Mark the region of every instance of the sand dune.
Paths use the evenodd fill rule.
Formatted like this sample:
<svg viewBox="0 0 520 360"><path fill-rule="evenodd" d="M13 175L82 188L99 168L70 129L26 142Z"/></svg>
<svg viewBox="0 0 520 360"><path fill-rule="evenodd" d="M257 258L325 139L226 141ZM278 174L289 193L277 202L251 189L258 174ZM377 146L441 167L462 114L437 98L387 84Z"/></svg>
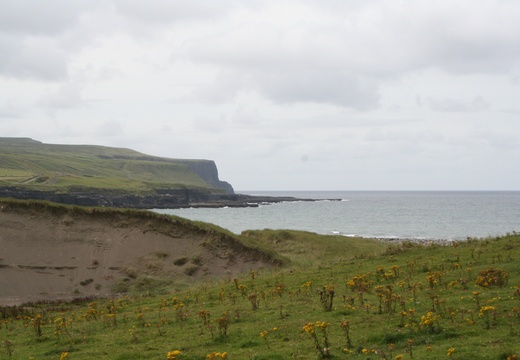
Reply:
<svg viewBox="0 0 520 360"><path fill-rule="evenodd" d="M172 221L143 217L137 212L127 215L123 212L100 214L78 211L49 211L36 208L19 208L0 203L0 304L12 304L43 299L77 296L107 295L112 293L112 285L118 281L135 279L140 276L182 280L218 276L230 276L255 268L269 266L271 261L262 254L236 243L220 233L201 229Z"/></svg>

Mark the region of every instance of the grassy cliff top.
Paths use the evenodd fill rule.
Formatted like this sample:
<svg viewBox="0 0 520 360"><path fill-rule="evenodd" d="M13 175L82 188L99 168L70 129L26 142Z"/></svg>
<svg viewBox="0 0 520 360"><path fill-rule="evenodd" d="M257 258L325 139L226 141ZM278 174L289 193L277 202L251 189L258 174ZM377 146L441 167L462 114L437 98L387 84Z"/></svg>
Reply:
<svg viewBox="0 0 520 360"><path fill-rule="evenodd" d="M0 186L14 186L39 190L60 190L73 187L113 189L134 192L144 192L157 188L178 188L182 187L197 188L210 188L213 187L194 170L196 165L208 160L194 160L172 159L146 155L130 149L88 145L63 145L47 144L27 138L0 138Z"/></svg>

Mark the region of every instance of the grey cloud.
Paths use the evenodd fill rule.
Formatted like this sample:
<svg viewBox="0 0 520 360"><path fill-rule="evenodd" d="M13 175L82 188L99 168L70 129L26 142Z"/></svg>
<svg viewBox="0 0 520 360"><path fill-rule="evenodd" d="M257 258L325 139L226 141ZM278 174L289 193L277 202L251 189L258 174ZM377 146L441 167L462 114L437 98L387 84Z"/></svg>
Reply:
<svg viewBox="0 0 520 360"><path fill-rule="evenodd" d="M3 104L0 104L0 118L13 118L11 119L23 117L22 116L22 109L15 105L13 101L9 99L6 99Z"/></svg>
<svg viewBox="0 0 520 360"><path fill-rule="evenodd" d="M464 13L460 13L458 17L452 16L451 22L440 37L441 41L437 43L437 57L433 59L448 70L460 73L504 73L519 65L520 51L518 44L520 40L520 24L517 19L520 11L520 3L503 1L490 8L487 1L476 7L471 5L463 9Z"/></svg>
<svg viewBox="0 0 520 360"><path fill-rule="evenodd" d="M0 14L0 75L12 78L44 80L45 81L56 81L65 79L68 75L68 66L73 55L89 43L89 40L102 34L102 30L95 27L95 31L86 29L81 20L82 16L90 12L103 11L100 0L76 0L72 1L60 0L37 1L25 0L7 0L2 2L2 7Z"/></svg>
<svg viewBox="0 0 520 360"><path fill-rule="evenodd" d="M44 1L22 0L4 0L1 5L0 18L0 32L29 34L38 35L56 35L75 24L81 12L87 5L97 1L87 0L76 0L72 1L64 0L48 0Z"/></svg>
<svg viewBox="0 0 520 360"><path fill-rule="evenodd" d="M179 101L199 101L211 103L219 103L227 101L235 97L241 89L243 82L243 74L232 70L222 69L217 75L213 83L204 85L198 87L190 93L184 96L180 99L174 100L174 102Z"/></svg>
<svg viewBox="0 0 520 360"><path fill-rule="evenodd" d="M373 80L361 77L340 74L329 72L319 72L311 73L271 72L267 74L261 73L253 74L256 78L254 83L258 84L258 90L267 98L279 103L290 103L307 102L324 103L353 108L359 110L367 110L377 107L379 98L378 93L377 83Z"/></svg>
<svg viewBox="0 0 520 360"><path fill-rule="evenodd" d="M323 103L365 110L377 107L379 98L378 91L378 80L361 72L359 74L348 63L341 66L332 44L327 53L321 51L322 59L312 51L318 41L316 38L310 45L301 44L295 47L291 44L282 42L276 32L268 30L257 38L247 39L244 35L228 34L191 43L187 50L188 55L193 61L218 65L222 69L211 85L195 91L192 95L192 99L223 101L232 98L241 91L254 91L276 103L302 103L306 102Z"/></svg>
<svg viewBox="0 0 520 360"><path fill-rule="evenodd" d="M344 74L309 70L308 72L271 69L236 70L225 69L220 72L212 84L199 88L183 99L186 100L212 102L224 102L236 97L240 91L253 91L274 102L280 104L307 103L316 103L329 104L361 110L377 108L379 99L377 83L372 79Z"/></svg>
<svg viewBox="0 0 520 360"><path fill-rule="evenodd" d="M397 71L400 64L403 71L428 68L437 68L456 73L504 73L518 65L520 49L517 45L520 41L520 25L518 18L520 3L512 1L492 1L458 2L452 5L441 1L401 2L403 6L398 6L393 2L379 2L376 8L388 15L376 17L376 21L381 34L374 38L376 45L385 46L385 42L390 43L391 47L385 47L384 57L378 59L384 63L398 60L393 71Z"/></svg>
<svg viewBox="0 0 520 360"><path fill-rule="evenodd" d="M395 78L412 71L435 68L461 73L502 73L517 65L520 57L520 25L515 14L520 13L520 6L511 2L491 7L488 2L470 3L448 6L442 2L403 2L408 6L398 6L394 3L373 1L336 9L335 13L327 6L307 0L306 5L316 6L313 10L327 17L319 21L312 18L291 19L292 23L286 24L259 18L245 24L239 29L224 27L193 40L186 46L186 54L192 62L210 64L224 69L213 85L216 90L222 86L229 91L220 92L206 88L202 93L214 93L223 99L231 97L241 90L252 90L277 103L315 102L332 104L366 110L378 106L378 85L389 78ZM292 3L296 11L298 3Z"/></svg>
<svg viewBox="0 0 520 360"><path fill-rule="evenodd" d="M157 155L173 157L210 157L218 162L220 171L235 185L246 182L250 188L292 188L301 179L310 179L314 188L368 187L437 188L441 177L471 178L474 168L497 179L518 183L518 172L512 164L519 163L516 86L507 80L518 81L520 50L520 2L509 0L442 1L318 0L183 1L179 0L3 0L0 15L0 122L3 134L34 137L45 142L99 143L128 147ZM421 176L436 168L440 176L434 180ZM252 157L259 164L244 176L244 167L250 166ZM266 181L261 171L276 174ZM176 102L162 103L162 99L175 98ZM450 179L445 188L458 185ZM407 170L406 176L398 174L400 169Z"/></svg>
<svg viewBox="0 0 520 360"><path fill-rule="evenodd" d="M305 103L307 102L329 104L363 110L377 108L379 99L378 88L378 82L370 78L345 74L322 71L311 71L303 72L296 70L286 69L282 70L265 68L257 70L225 70L219 73L214 83L209 86L194 91L188 98L193 100L198 99L203 101L216 102L229 100L235 96L241 91L256 91L267 99L280 104Z"/></svg>
<svg viewBox="0 0 520 360"><path fill-rule="evenodd" d="M363 139L371 143L380 142L404 143L433 144L439 144L444 142L445 138L441 133L436 130L412 130L408 129L396 130L382 130L379 128L371 128Z"/></svg>
<svg viewBox="0 0 520 360"><path fill-rule="evenodd" d="M475 138L483 143L487 144L495 150L515 152L515 154L519 154L520 144L520 132L511 131L507 132L501 129L496 129L492 128L494 129L489 129L476 135Z"/></svg>
<svg viewBox="0 0 520 360"><path fill-rule="evenodd" d="M0 58L0 75L22 79L35 78L46 80L57 80L65 78L67 74L67 65L68 55L55 44L52 40L44 38L34 38L18 39L0 34L0 48L2 55Z"/></svg>
<svg viewBox="0 0 520 360"><path fill-rule="evenodd" d="M82 99L81 92L81 86L77 84L73 83L67 83L59 87L57 91L49 93L45 95L38 101L38 105L47 109L53 110L62 109L71 109L85 107L87 106L87 102Z"/></svg>
<svg viewBox="0 0 520 360"><path fill-rule="evenodd" d="M120 122L119 122L115 120L107 120L102 123L95 128L95 134L103 137L122 136L124 133L124 129Z"/></svg>
<svg viewBox="0 0 520 360"><path fill-rule="evenodd" d="M117 10L124 15L146 23L166 23L176 21L184 21L196 19L210 19L224 13L228 7L227 5L228 1L221 1L217 2L201 0L192 0L188 1L176 0L150 0L145 3L139 0L114 0Z"/></svg>
<svg viewBox="0 0 520 360"><path fill-rule="evenodd" d="M490 104L481 97L477 95L472 101L467 101L456 99L447 98L443 99L430 99L429 102L430 107L433 111L444 112L476 112L488 110L490 108Z"/></svg>

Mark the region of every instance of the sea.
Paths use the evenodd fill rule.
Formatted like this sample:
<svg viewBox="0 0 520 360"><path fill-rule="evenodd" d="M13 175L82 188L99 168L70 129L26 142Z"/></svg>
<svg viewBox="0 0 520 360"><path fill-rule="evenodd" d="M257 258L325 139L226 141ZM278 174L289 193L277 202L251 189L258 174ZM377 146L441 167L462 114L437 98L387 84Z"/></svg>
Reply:
<svg viewBox="0 0 520 360"><path fill-rule="evenodd" d="M194 208L153 210L160 213L171 214L190 219L212 223L238 234L245 230L262 229L289 229L309 231L322 234L365 237L371 238L430 240L464 240L468 238L482 238L499 236L520 231L520 191L240 191L241 194L268 196L289 196L301 199L314 199L318 201L297 201L261 205L257 207L239 208Z"/></svg>

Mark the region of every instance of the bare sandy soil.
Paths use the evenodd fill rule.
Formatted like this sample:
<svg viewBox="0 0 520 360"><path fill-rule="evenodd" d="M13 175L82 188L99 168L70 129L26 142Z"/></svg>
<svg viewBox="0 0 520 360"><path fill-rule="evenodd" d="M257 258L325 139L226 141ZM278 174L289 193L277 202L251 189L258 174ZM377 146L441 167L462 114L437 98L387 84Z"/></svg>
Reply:
<svg viewBox="0 0 520 360"><path fill-rule="evenodd" d="M171 229L155 231L149 220L115 217L106 218L84 214L54 214L46 212L12 210L2 206L0 210L0 305L11 305L29 301L97 295L107 295L112 293L111 287L116 281L126 280L130 281L138 276L158 277L183 281L207 277L228 276L270 265L250 253L244 253L216 240L221 235L211 233L189 232L184 229Z"/></svg>

